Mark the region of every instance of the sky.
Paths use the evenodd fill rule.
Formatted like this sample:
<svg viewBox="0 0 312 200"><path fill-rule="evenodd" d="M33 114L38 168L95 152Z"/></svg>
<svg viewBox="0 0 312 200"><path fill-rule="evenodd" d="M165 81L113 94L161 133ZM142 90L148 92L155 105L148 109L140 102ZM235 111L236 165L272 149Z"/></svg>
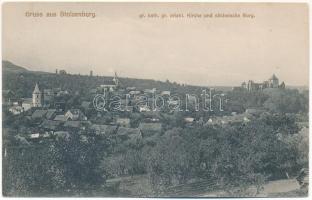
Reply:
<svg viewBox="0 0 312 200"><path fill-rule="evenodd" d="M308 4L279 4L265 3L261 4L251 3L223 4L207 3L36 3L5 3L2 8L2 58L29 69L52 72L56 69L64 69L70 73L89 74L91 69L95 75L112 76L115 70L120 77L125 77L175 81L179 83L207 86L238 86L244 81L252 80L259 82L266 80L274 73L281 81L285 81L286 85L308 85L309 78L308 41ZM215 18L188 18L187 13L208 14L240 14L240 18L231 17ZM61 11L70 12L87 12L95 13L96 17L59 17ZM44 16L48 12L56 12L58 17L26 17L26 12L41 12ZM150 13L166 14L167 18L141 18L142 14ZM169 18L170 14L183 14L184 18ZM254 16L254 18L242 17L243 13Z"/></svg>

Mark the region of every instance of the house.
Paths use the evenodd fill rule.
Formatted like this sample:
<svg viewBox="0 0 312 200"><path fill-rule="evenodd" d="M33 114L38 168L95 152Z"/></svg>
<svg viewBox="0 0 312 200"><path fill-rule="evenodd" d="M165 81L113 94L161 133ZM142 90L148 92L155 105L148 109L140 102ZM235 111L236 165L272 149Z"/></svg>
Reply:
<svg viewBox="0 0 312 200"><path fill-rule="evenodd" d="M66 105L65 101L57 101L59 102L55 102L54 107L59 111L64 111L65 109L65 105Z"/></svg>
<svg viewBox="0 0 312 200"><path fill-rule="evenodd" d="M38 133L33 133L30 135L30 139L38 139L40 136L40 134Z"/></svg>
<svg viewBox="0 0 312 200"><path fill-rule="evenodd" d="M61 97L59 96L64 96L69 95L69 91L65 90L60 90L62 91L57 92L56 96Z"/></svg>
<svg viewBox="0 0 312 200"><path fill-rule="evenodd" d="M126 90L128 91L132 91L136 90L136 87L127 87Z"/></svg>
<svg viewBox="0 0 312 200"><path fill-rule="evenodd" d="M92 124L88 121L66 121L63 126L66 130L76 130L81 129L79 130L84 130L89 126Z"/></svg>
<svg viewBox="0 0 312 200"><path fill-rule="evenodd" d="M68 110L65 114L65 116L66 116L68 120L87 120L87 118L80 109L72 109Z"/></svg>
<svg viewBox="0 0 312 200"><path fill-rule="evenodd" d="M169 91L162 91L161 94L161 96L167 96L165 95L170 96L171 92Z"/></svg>
<svg viewBox="0 0 312 200"><path fill-rule="evenodd" d="M112 81L104 81L103 84L100 85L100 87L104 89L106 91L111 91L111 92L115 90L116 88L116 86L114 82Z"/></svg>
<svg viewBox="0 0 312 200"><path fill-rule="evenodd" d="M32 117L31 115L32 119L35 119L44 118L47 112L47 110L37 109L39 110L35 110L32 115Z"/></svg>
<svg viewBox="0 0 312 200"><path fill-rule="evenodd" d="M160 123L147 123L143 122L139 124L139 129L141 130L144 137L147 136L154 135L156 133L160 133L162 130L162 124Z"/></svg>
<svg viewBox="0 0 312 200"><path fill-rule="evenodd" d="M2 101L3 105L11 105L12 103L12 101L15 97L14 91L13 93L11 90L2 90Z"/></svg>
<svg viewBox="0 0 312 200"><path fill-rule="evenodd" d="M184 121L187 123L191 123L195 121L195 119L191 117L188 117L184 118Z"/></svg>
<svg viewBox="0 0 312 200"><path fill-rule="evenodd" d="M154 94L156 92L156 88L152 88L154 89L144 89L143 93L144 91L144 94Z"/></svg>
<svg viewBox="0 0 312 200"><path fill-rule="evenodd" d="M141 91L135 90L134 91L130 91L129 94L132 95L132 96L141 94Z"/></svg>
<svg viewBox="0 0 312 200"><path fill-rule="evenodd" d="M14 106L10 108L9 107L9 111L14 115L18 115L22 113L23 111L24 113L24 110L22 106Z"/></svg>
<svg viewBox="0 0 312 200"><path fill-rule="evenodd" d="M117 73L115 73L115 75L113 79L111 80L104 80L102 85L100 85L100 87L107 91L112 91L116 90L116 89L120 84L119 80L117 76Z"/></svg>
<svg viewBox="0 0 312 200"><path fill-rule="evenodd" d="M147 112L151 111L150 107L147 105L139 105L138 108L139 112Z"/></svg>
<svg viewBox="0 0 312 200"><path fill-rule="evenodd" d="M95 131L95 134L98 135L111 135L115 133L117 129L117 126L107 125L102 125L95 124L91 125L90 129Z"/></svg>
<svg viewBox="0 0 312 200"><path fill-rule="evenodd" d="M116 120L116 124L121 126L124 127L128 127L129 129L130 125L130 119L128 118L117 118Z"/></svg>
<svg viewBox="0 0 312 200"><path fill-rule="evenodd" d="M32 98L26 98L22 100L22 106L24 110L25 111L29 110L29 108L30 110L33 104L32 102Z"/></svg>

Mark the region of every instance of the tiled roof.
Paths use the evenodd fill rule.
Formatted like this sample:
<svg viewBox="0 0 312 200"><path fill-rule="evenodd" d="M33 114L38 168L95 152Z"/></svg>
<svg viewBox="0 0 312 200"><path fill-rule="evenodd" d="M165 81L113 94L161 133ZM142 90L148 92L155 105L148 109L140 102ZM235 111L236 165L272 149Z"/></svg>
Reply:
<svg viewBox="0 0 312 200"><path fill-rule="evenodd" d="M56 115L54 119L54 120L59 121L67 121L67 117L64 115Z"/></svg>
<svg viewBox="0 0 312 200"><path fill-rule="evenodd" d="M54 113L55 115L56 109L49 109L46 114L46 118L48 119L52 119L50 118L53 117Z"/></svg>
<svg viewBox="0 0 312 200"><path fill-rule="evenodd" d="M43 118L47 112L47 110L35 110L33 114L32 113L32 118Z"/></svg>

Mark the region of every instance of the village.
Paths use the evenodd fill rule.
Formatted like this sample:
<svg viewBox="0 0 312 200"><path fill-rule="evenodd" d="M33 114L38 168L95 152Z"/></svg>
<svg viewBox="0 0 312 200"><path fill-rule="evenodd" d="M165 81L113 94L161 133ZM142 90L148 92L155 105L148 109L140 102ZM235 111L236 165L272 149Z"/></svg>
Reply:
<svg viewBox="0 0 312 200"><path fill-rule="evenodd" d="M182 136L186 133L193 137L208 137L216 131L223 135L231 127L253 127L260 120L265 120L272 117L276 120L294 119L301 132L307 132L308 125L305 119L301 120L303 114L299 113L292 115L276 115L270 110L262 106L256 106L257 99L267 98L267 94L282 93L286 92L284 81L280 84L275 74L262 83L257 83L251 80L227 91L217 91L211 87L199 88L192 94L177 93L173 90L167 90L155 88L138 88L134 86L122 83L116 72L113 77L103 79L97 87L89 89L86 93L82 93L78 90L71 90L58 87L46 88L39 82L33 82L32 96L18 97L13 90L3 90L3 109L6 115L3 129L4 137L4 158L9 160L16 158L16 153L29 154L30 149L46 148L60 144L62 149L63 142L70 143L78 139L80 145L92 146L92 142L96 137L95 147L110 148L108 155L102 159L108 159L103 167L107 170L106 190L110 191L109 187L117 187L119 192L120 188L115 181L123 177L127 179L135 173L136 178L141 177L139 181L133 184L141 184L141 178L149 180L145 167L141 166L137 169L137 163L149 155L141 155L147 149L155 149L163 138L171 134L178 134ZM89 76L85 76L68 74L64 69L48 76L64 78L94 79L92 70ZM276 133L276 139L282 141L286 138L284 133ZM247 98L247 106L240 107L242 96ZM204 170L207 166L206 162L200 161L198 165ZM198 132L207 132L205 136L194 136ZM126 157L128 152L136 152L133 156ZM287 132L294 132L299 130L292 128ZM140 151L140 159L134 156ZM213 189L217 183L209 183L210 184ZM250 107L249 100L253 102ZM86 153L81 149L81 153Z"/></svg>
<svg viewBox="0 0 312 200"><path fill-rule="evenodd" d="M97 88L90 91L90 95L96 97L91 101L82 101L81 104L65 111L65 98L71 95L69 91L58 88L47 89L39 87L38 83L36 83L32 94L32 98L14 99L14 93L11 91L3 90L4 100L4 104L13 115L23 115L24 118L35 123L33 127L24 127L22 135L18 135L19 140L25 136L26 141L33 141L56 137L69 135L71 131L83 131L89 129L99 134L109 135L114 134L123 138L134 139L141 139L163 131L163 126L158 112L164 112L161 106L157 107L157 102L151 100L156 93L156 88L150 89L146 89L142 91L138 90L134 87L122 87L116 73L113 79L105 82ZM248 123L254 115L258 115L266 111L252 108L246 109L246 113L238 114L233 112L228 116L219 116L211 117L206 121L202 118L196 119L191 116L185 116L182 123L190 127L196 124L202 126L233 123ZM158 98L167 99L168 107L174 108L169 113L184 111L179 107L180 99L176 96L170 98L171 91L157 91L159 95ZM149 113L150 117L143 117L144 119L135 126L131 123L131 119L127 117L123 117L119 115L121 111L125 112L142 114ZM122 95L125 99L119 99L112 102L107 106L104 101L100 107L101 102L97 98L100 93L102 100L107 96L114 97L113 95ZM112 112L116 114L107 122L103 121L99 124L95 123L106 112ZM197 109L199 100L192 96L188 96L187 102L189 102L190 107ZM220 110L221 112L221 99L218 98ZM119 105L111 105L114 103ZM207 91L204 91L205 96ZM107 108L110 106L114 108ZM211 98L209 99L211 104Z"/></svg>

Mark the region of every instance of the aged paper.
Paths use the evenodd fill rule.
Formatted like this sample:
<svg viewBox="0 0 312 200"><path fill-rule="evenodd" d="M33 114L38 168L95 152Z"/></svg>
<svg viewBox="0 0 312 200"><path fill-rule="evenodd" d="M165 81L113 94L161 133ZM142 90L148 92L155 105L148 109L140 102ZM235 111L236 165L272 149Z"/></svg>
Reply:
<svg viewBox="0 0 312 200"><path fill-rule="evenodd" d="M5 197L307 197L309 182L308 149L309 117L309 35L308 5L302 3L106 3L15 2L2 4L2 190Z"/></svg>

